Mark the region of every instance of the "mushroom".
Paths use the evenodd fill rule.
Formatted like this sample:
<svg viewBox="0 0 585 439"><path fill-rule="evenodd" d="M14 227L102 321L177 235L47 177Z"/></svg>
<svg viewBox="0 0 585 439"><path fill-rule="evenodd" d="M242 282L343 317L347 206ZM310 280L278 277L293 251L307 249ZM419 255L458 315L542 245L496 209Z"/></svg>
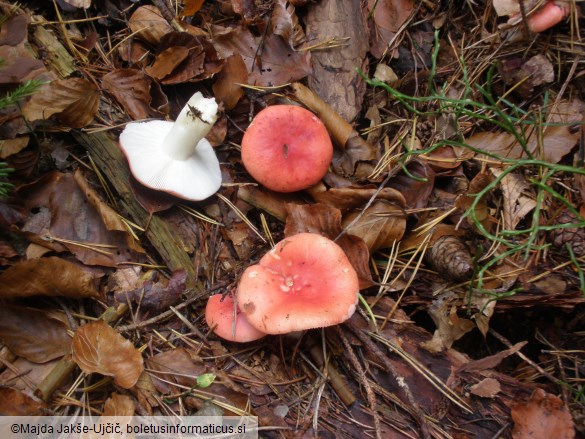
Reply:
<svg viewBox="0 0 585 439"><path fill-rule="evenodd" d="M132 173L140 183L152 189L164 191L181 198L196 201L203 200L217 191L221 184L221 172L218 160L210 143L204 138L211 129L217 118L218 105L213 98L206 98L198 91L188 101L175 122L157 120L142 122L135 122L128 124L120 135L119 142L122 150L126 156Z"/></svg>
<svg viewBox="0 0 585 439"><path fill-rule="evenodd" d="M528 25L531 31L536 33L544 31L556 25L568 16L570 12L569 5L565 2L561 1L557 2L549 0L546 4L527 19Z"/></svg>
<svg viewBox="0 0 585 439"><path fill-rule="evenodd" d="M262 110L256 115L243 136L241 150L243 164L252 177L267 188L279 192L292 192L308 188L321 180L327 171L333 155L333 146L327 130L322 122L312 113L304 108L292 105L273 105Z"/></svg>
<svg viewBox="0 0 585 439"><path fill-rule="evenodd" d="M358 299L359 283L357 274L341 247L331 240L316 233L301 233L284 239L275 245L258 263L247 268L242 275L237 288L236 296L239 308L252 326L268 334L281 334L338 324L348 319L355 311Z"/></svg>
<svg viewBox="0 0 585 439"><path fill-rule="evenodd" d="M235 326L234 323L234 301L233 296L227 294L224 298L220 293L209 297L205 311L205 318L208 325L218 336L229 341L240 342L247 342L256 340L265 336L266 334L251 326L244 315L236 308Z"/></svg>

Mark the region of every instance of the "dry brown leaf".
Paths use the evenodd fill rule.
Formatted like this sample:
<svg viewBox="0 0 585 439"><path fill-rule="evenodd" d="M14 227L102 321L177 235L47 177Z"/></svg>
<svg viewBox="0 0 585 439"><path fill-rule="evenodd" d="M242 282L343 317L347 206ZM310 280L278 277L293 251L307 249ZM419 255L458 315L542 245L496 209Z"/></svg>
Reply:
<svg viewBox="0 0 585 439"><path fill-rule="evenodd" d="M310 55L308 51L302 53L294 51L281 36L269 34L264 37L256 37L246 27L240 27L233 29L223 29L216 27L214 31L213 43L221 57L225 59L235 54L240 54L247 67L249 75L247 83L252 85L263 86L276 86L299 80L310 74L312 70L310 63Z"/></svg>
<svg viewBox="0 0 585 439"><path fill-rule="evenodd" d="M105 75L102 79L102 85L105 90L113 95L116 99L125 109L132 118L136 120L162 116L168 112L168 103L165 96L161 105L157 105L155 109L151 106L157 102L150 93L156 92L156 87L150 78L141 71L136 69L125 68L123 69L117 69Z"/></svg>
<svg viewBox="0 0 585 439"><path fill-rule="evenodd" d="M181 386L184 388L190 388L196 385L197 376L209 371L202 362L195 362L184 348L171 349L148 358L146 363L154 384L158 391L164 394L181 391Z"/></svg>
<svg viewBox="0 0 585 439"><path fill-rule="evenodd" d="M72 263L61 258L52 256L45 258L33 259L15 264L0 274L0 297L4 298L15 297L25 297L38 295L53 296L62 296L78 298L87 297L100 297L99 293L94 287L93 276Z"/></svg>
<svg viewBox="0 0 585 439"><path fill-rule="evenodd" d="M128 25L133 33L136 33L138 37L155 46L165 34L174 31L173 27L167 22L158 8L152 5L147 5L137 8L128 21Z"/></svg>
<svg viewBox="0 0 585 439"><path fill-rule="evenodd" d="M273 34L281 36L288 44L291 48L296 48L305 42L305 37L303 29L299 23L298 18L295 12L295 7L286 0L277 0L274 5L274 8L271 15L271 24Z"/></svg>
<svg viewBox="0 0 585 439"><path fill-rule="evenodd" d="M473 360L463 364L456 370L457 373L482 371L495 368L497 366L506 358L521 350L528 342L527 341L523 341L517 343L508 349L486 357L477 360Z"/></svg>
<svg viewBox="0 0 585 439"><path fill-rule="evenodd" d="M167 280L166 278L159 279L158 272L152 271L140 279L132 287L118 289L115 294L115 299L120 303L125 303L134 302L139 304L142 308L158 310L164 310L180 301L181 295L185 290L186 274L184 269L178 269L172 273L171 278Z"/></svg>
<svg viewBox="0 0 585 439"><path fill-rule="evenodd" d="M514 57L502 60L499 65L502 78L505 83L514 87L514 93L525 99L531 98L534 94L536 88L553 82L555 77L553 64L543 54L539 54L527 59Z"/></svg>
<svg viewBox="0 0 585 439"><path fill-rule="evenodd" d="M90 7L91 5L91 1L93 0L62 0L66 3L76 8L81 8L86 9Z"/></svg>
<svg viewBox="0 0 585 439"><path fill-rule="evenodd" d="M66 331L67 327L62 321L49 317L45 311L29 308L4 305L0 308L0 338L13 353L35 363L45 363L69 353L71 349L71 339Z"/></svg>
<svg viewBox="0 0 585 439"><path fill-rule="evenodd" d="M231 110L236 106L239 100L244 94L242 87L237 84L243 84L247 83L248 73L245 63L239 54L234 54L226 59L226 63L221 71L216 77L216 79L212 86L214 96L222 102L226 110Z"/></svg>
<svg viewBox="0 0 585 439"><path fill-rule="evenodd" d="M370 52L377 58L381 58L384 54L389 49L388 45L396 34L412 13L414 8L413 4L413 0L368 0L367 5L367 10L369 14L374 10L370 23Z"/></svg>
<svg viewBox="0 0 585 439"><path fill-rule="evenodd" d="M99 373L103 375L114 377L114 382L121 387L128 389L135 385L143 370L143 361L141 353L127 340L102 320L98 320L85 325L78 328L73 338L72 345L73 359L85 373Z"/></svg>
<svg viewBox="0 0 585 439"><path fill-rule="evenodd" d="M457 314L457 309L453 302L456 299L452 293L446 293L433 300L431 304L428 308L428 312L437 327L431 340L421 343L421 347L426 349L433 353L441 352L445 349L451 347L453 343L475 328L475 324L469 319L460 318Z"/></svg>
<svg viewBox="0 0 585 439"><path fill-rule="evenodd" d="M181 15L185 17L193 16L194 15L200 10L203 5L205 1L206 0L185 0L183 3L183 10Z"/></svg>
<svg viewBox="0 0 585 439"><path fill-rule="evenodd" d="M573 439L575 436L575 430L573 420L570 412L561 399L554 395L549 394L541 389L536 389L528 402L515 404L511 410L512 419L514 420L514 428L512 434L513 439Z"/></svg>
<svg viewBox="0 0 585 439"><path fill-rule="evenodd" d="M23 136L12 139L0 140L0 159L6 159L12 155L17 153L24 149L28 145L29 141L29 136Z"/></svg>
<svg viewBox="0 0 585 439"><path fill-rule="evenodd" d="M580 138L580 131L577 127L582 121L585 104L577 98L569 102L565 101L560 103L557 107L552 109L548 126L543 127L542 142L542 154L540 154L540 136L536 130L531 128L526 130L527 143L526 148L533 154L551 163L557 163L574 148ZM506 132L480 132L467 139L466 143L471 146L494 155L514 159L525 158L526 154L513 135Z"/></svg>
<svg viewBox="0 0 585 439"><path fill-rule="evenodd" d="M504 199L503 210L503 219L504 229L514 230L520 221L530 212L536 207L536 200L530 195L530 186L526 181L523 176L513 173L508 173L501 179L500 184ZM491 168L491 172L497 177L503 173L500 169Z"/></svg>
<svg viewBox="0 0 585 439"><path fill-rule="evenodd" d="M97 112L99 104L99 91L93 83L83 78L69 78L56 80L42 86L40 88L23 107L22 111L25 118L30 121L45 120L54 115L71 128L81 128L89 124L93 119Z"/></svg>
<svg viewBox="0 0 585 439"><path fill-rule="evenodd" d="M475 384L470 387L470 393L480 397L489 398L494 398L501 390L501 386L498 380L491 378L486 378Z"/></svg>
<svg viewBox="0 0 585 439"><path fill-rule="evenodd" d="M46 247L50 247L57 251L69 250L82 262L88 265L116 266L120 262L131 260L141 260L140 249L127 231L108 230L100 214L88 201L72 174L65 174L53 172L26 186L22 186L18 192L30 213L27 222L22 228L29 240Z"/></svg>
<svg viewBox="0 0 585 439"><path fill-rule="evenodd" d="M493 0L492 4L498 16L511 15L515 14L520 13L520 7L519 0Z"/></svg>
<svg viewBox="0 0 585 439"><path fill-rule="evenodd" d="M347 232L363 239L371 252L384 248L390 247L394 241L400 240L404 235L406 228L406 216L403 210L395 204L382 201L376 201L364 212L352 212L343 217L342 225ZM361 216L348 230L347 227L359 216Z"/></svg>
<svg viewBox="0 0 585 439"><path fill-rule="evenodd" d="M148 75L156 79L160 80L166 77L172 73L176 67L188 57L190 52L188 48L183 46L173 46L164 50L158 54L155 61L152 66L147 67L145 70Z"/></svg>
<svg viewBox="0 0 585 439"><path fill-rule="evenodd" d="M102 416L133 416L135 411L135 404L133 399L129 396L113 392L110 397L105 401Z"/></svg>
<svg viewBox="0 0 585 439"><path fill-rule="evenodd" d="M333 188L326 190L325 186L316 186L309 189L311 195L317 202L329 205L337 208L344 212L353 209L360 209L372 198L377 191L376 188L369 186L356 186ZM400 207L406 207L406 201L403 196L398 190L391 188L383 188L376 196L376 200L381 200L396 204Z"/></svg>
<svg viewBox="0 0 585 439"><path fill-rule="evenodd" d="M493 179L492 175L490 173L480 172L470 181L467 192L459 196L456 200L456 207L464 211L470 209L476 198L475 195L482 191L486 186L490 184ZM486 197L485 195L476 203L474 211L475 219L481 223L489 231L490 229L489 214ZM470 224L474 224L470 215L467 220Z"/></svg>
<svg viewBox="0 0 585 439"><path fill-rule="evenodd" d="M42 415L43 409L46 408L46 404L16 389L5 387L0 387L0 416L25 416Z"/></svg>
<svg viewBox="0 0 585 439"><path fill-rule="evenodd" d="M398 190L403 196L406 202L406 207L411 208L419 208L426 207L430 196L435 185L435 173L426 161L415 159L405 166L411 174L423 180L415 180L403 171L391 179L387 186Z"/></svg>

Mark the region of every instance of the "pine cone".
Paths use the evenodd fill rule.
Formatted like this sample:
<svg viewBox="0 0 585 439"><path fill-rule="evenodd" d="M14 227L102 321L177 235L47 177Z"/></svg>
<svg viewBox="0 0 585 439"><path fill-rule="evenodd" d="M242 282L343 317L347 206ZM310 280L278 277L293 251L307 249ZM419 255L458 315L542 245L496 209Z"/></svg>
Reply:
<svg viewBox="0 0 585 439"><path fill-rule="evenodd" d="M473 273L473 261L469 250L467 246L460 238L450 235L444 235L437 239L431 248L427 253L427 261L432 267L436 271L440 274L456 281L460 281L469 280Z"/></svg>
<svg viewBox="0 0 585 439"><path fill-rule="evenodd" d="M575 227L573 228L559 228L551 231L549 235L549 239L553 246L560 249L565 249L567 243L569 244L575 256L578 257L585 255L585 228L581 227ZM575 214L565 209L554 219L554 224L566 224L579 222Z"/></svg>

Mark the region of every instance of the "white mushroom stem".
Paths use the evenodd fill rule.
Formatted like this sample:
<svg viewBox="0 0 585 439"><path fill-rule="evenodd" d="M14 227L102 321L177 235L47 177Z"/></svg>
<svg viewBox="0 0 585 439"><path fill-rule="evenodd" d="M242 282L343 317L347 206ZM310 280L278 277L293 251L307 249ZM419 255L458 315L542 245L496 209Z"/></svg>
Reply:
<svg viewBox="0 0 585 439"><path fill-rule="evenodd" d="M175 160L185 160L191 156L199 143L209 132L217 119L218 106L214 98L204 98L202 94L198 92L193 95L182 110L162 143L164 146L164 152L170 157Z"/></svg>

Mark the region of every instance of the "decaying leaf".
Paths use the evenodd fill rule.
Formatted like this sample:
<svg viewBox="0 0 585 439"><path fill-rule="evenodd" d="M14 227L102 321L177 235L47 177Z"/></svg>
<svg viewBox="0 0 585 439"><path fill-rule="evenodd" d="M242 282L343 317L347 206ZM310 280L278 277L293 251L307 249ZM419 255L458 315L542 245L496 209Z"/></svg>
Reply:
<svg viewBox="0 0 585 439"><path fill-rule="evenodd" d="M501 390L501 386L498 380L491 378L486 378L470 387L470 393L480 397L488 398L492 398L496 396Z"/></svg>
<svg viewBox="0 0 585 439"><path fill-rule="evenodd" d="M511 413L514 423L514 428L512 434L513 439L571 439L575 437L575 430L573 420L570 412L561 399L554 395L549 394L541 389L536 389L528 402L515 404L512 408Z"/></svg>
<svg viewBox="0 0 585 439"><path fill-rule="evenodd" d="M281 36L270 33L264 37L256 37L246 27L238 27L234 29L223 29L216 27L214 31L213 44L222 58L227 58L235 54L240 54L247 67L249 75L246 82L251 85L264 86L276 86L300 80L312 72L310 64L310 55L308 51L302 53L294 51Z"/></svg>
<svg viewBox="0 0 585 439"><path fill-rule="evenodd" d="M514 57L502 60L500 64L500 69L504 82L514 87L514 93L526 99L530 98L534 94L535 88L551 83L555 80L554 68L553 64L543 54L539 54L527 59Z"/></svg>
<svg viewBox="0 0 585 439"><path fill-rule="evenodd" d="M456 299L452 293L446 293L433 300L428 308L428 312L437 327L433 335L432 339L421 343L422 347L433 353L437 353L451 347L453 343L475 328L475 324L471 320L459 317L457 314L457 307L453 304Z"/></svg>
<svg viewBox="0 0 585 439"><path fill-rule="evenodd" d="M0 274L0 297L4 298L15 297L25 297L38 295L53 296L62 296L78 298L89 297L100 297L99 293L95 288L92 274L83 270L76 265L61 258L53 256L20 262L10 267Z"/></svg>
<svg viewBox="0 0 585 439"><path fill-rule="evenodd" d="M71 337L66 333L67 326L61 321L51 317L45 311L29 308L4 305L0 309L0 340L4 342L13 353L36 363L45 363L69 353L71 349Z"/></svg>
<svg viewBox="0 0 585 439"><path fill-rule="evenodd" d="M115 384L127 389L135 385L143 369L143 361L141 353L126 339L118 333L102 320L85 324L77 329L72 341L72 347L73 359L85 373L92 373L96 372L108 376L113 376Z"/></svg>
<svg viewBox="0 0 585 439"><path fill-rule="evenodd" d="M134 415L135 409L135 404L132 398L126 395L120 394L114 391L104 404L104 408L102 416L130 416Z"/></svg>
<svg viewBox="0 0 585 439"><path fill-rule="evenodd" d="M184 348L178 348L176 349L162 352L147 359L146 362L155 386L161 393L166 394L173 392L180 391L181 386L185 388L190 388L195 386L197 381L197 376L207 372L207 368L203 363L194 361L189 354Z"/></svg>
<svg viewBox="0 0 585 439"><path fill-rule="evenodd" d="M117 69L103 76L102 81L102 85L105 90L113 95L116 99L125 109L132 118L136 120L154 117L160 117L168 112L168 103L165 96L163 102L159 102L152 97L156 92L158 97L164 96L161 91L158 91L156 84L146 75L141 70L126 68L121 69Z"/></svg>
<svg viewBox="0 0 585 439"><path fill-rule="evenodd" d="M5 387L0 387L0 416L26 416L41 415L46 404L16 389Z"/></svg>
<svg viewBox="0 0 585 439"><path fill-rule="evenodd" d="M390 49L388 45L404 23L408 19L414 8L413 0L368 0L367 5L367 12L371 14L370 37L370 51L376 58L380 58Z"/></svg>
<svg viewBox="0 0 585 439"><path fill-rule="evenodd" d="M136 283L129 288L116 291L115 296L116 300L120 303L125 303L134 302L140 304L140 306L149 309L162 310L176 304L180 300L181 294L185 291L186 274L184 269L175 270L170 279L159 279L157 273L153 271L139 279Z"/></svg>
<svg viewBox="0 0 585 439"><path fill-rule="evenodd" d="M68 126L72 128L81 128L89 124L97 113L99 102L99 91L93 83L83 78L67 78L69 79L55 80L42 86L23 107L23 116L30 121L45 120L55 116Z"/></svg>
<svg viewBox="0 0 585 439"><path fill-rule="evenodd" d="M230 110L234 108L240 99L244 94L242 87L237 84L245 84L247 80L248 76L247 68L242 58L239 54L234 54L226 59L226 63L221 71L217 76L215 81L212 86L214 96L222 102L226 110Z"/></svg>
<svg viewBox="0 0 585 439"><path fill-rule="evenodd" d="M305 42L305 37L303 29L299 23L298 17L295 12L295 7L286 0L277 0L274 5L271 17L271 24L273 33L282 37L288 44L291 48L298 48L301 44Z"/></svg>
<svg viewBox="0 0 585 439"><path fill-rule="evenodd" d="M206 0L185 0L183 3L183 7L182 16L187 16L187 17L195 15L201 8Z"/></svg>
<svg viewBox="0 0 585 439"><path fill-rule="evenodd" d="M360 212L352 212L343 217L342 225L348 232L363 239L371 252L384 248L390 247L394 241L399 241L403 236L406 229L406 216L403 210L397 205L383 201L375 201L367 210Z"/></svg>
<svg viewBox="0 0 585 439"><path fill-rule="evenodd" d="M146 68L145 70L148 75L158 80L160 80L171 74L177 66L185 60L189 55L189 48L182 46L172 46L159 53L153 65Z"/></svg>
<svg viewBox="0 0 585 439"><path fill-rule="evenodd" d="M158 8L152 4L138 7L128 21L128 25L133 33L137 34L138 37L151 44L156 45L164 35L175 30L166 20Z"/></svg>
<svg viewBox="0 0 585 439"><path fill-rule="evenodd" d="M535 208L537 203L533 196L529 196L530 192L530 186L522 176L514 173L509 173L501 179L500 184L504 199L503 212L503 217L504 229L514 230L519 222L523 220L525 216ZM497 177L503 172L499 169L491 168L491 172Z"/></svg>

